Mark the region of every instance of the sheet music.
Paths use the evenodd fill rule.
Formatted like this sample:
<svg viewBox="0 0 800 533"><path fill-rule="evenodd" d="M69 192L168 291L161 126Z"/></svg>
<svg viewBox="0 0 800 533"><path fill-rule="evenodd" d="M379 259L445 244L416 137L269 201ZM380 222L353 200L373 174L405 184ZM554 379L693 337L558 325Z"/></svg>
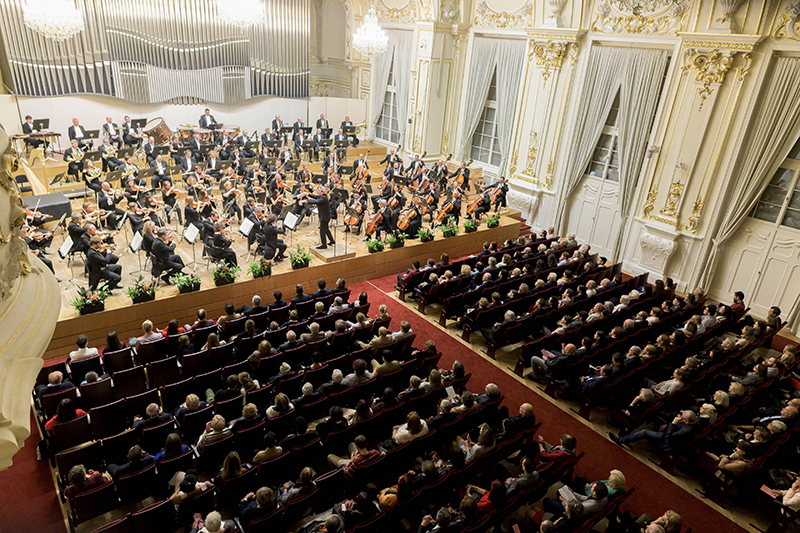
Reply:
<svg viewBox="0 0 800 533"><path fill-rule="evenodd" d="M290 212L285 216L283 223L284 227L293 231L296 229L296 225L298 221L298 217L294 214Z"/></svg>
<svg viewBox="0 0 800 533"><path fill-rule="evenodd" d="M58 251L61 258L66 257L69 251L72 247L74 243L73 242L72 238L68 235L62 245Z"/></svg>
<svg viewBox="0 0 800 533"><path fill-rule="evenodd" d="M254 226L254 224L250 219L246 218L244 218L242 223L240 224L239 229L239 230L243 235L248 236Z"/></svg>
<svg viewBox="0 0 800 533"><path fill-rule="evenodd" d="M129 246L132 252L137 253L140 248L143 241L143 238L140 232L136 232Z"/></svg>
<svg viewBox="0 0 800 533"><path fill-rule="evenodd" d="M194 244L196 239L199 234L199 229L192 222L186 229L183 235L184 239L186 239L190 244Z"/></svg>

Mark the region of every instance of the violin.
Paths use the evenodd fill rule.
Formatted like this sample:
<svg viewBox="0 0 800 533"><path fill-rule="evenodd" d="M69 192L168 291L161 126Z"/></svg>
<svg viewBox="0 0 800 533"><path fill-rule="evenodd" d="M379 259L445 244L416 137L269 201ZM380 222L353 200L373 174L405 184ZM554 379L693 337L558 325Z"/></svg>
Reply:
<svg viewBox="0 0 800 533"><path fill-rule="evenodd" d="M40 211L36 210L26 209L26 217L29 218L41 218L43 219L52 218L52 215L41 213Z"/></svg>
<svg viewBox="0 0 800 533"><path fill-rule="evenodd" d="M27 236L32 239L36 241L40 241L44 240L53 236L53 234L51 231L37 230L28 228Z"/></svg>
<svg viewBox="0 0 800 533"><path fill-rule="evenodd" d="M375 214L368 224L365 230L366 235L370 236L376 232L377 228L383 221L383 215L380 211L376 214Z"/></svg>

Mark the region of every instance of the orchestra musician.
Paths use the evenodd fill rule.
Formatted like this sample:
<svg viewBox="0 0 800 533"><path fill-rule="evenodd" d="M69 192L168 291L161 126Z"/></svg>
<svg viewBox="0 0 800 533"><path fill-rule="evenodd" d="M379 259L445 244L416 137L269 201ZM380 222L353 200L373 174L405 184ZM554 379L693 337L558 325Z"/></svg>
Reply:
<svg viewBox="0 0 800 533"><path fill-rule="evenodd" d="M471 219L474 218L479 221L483 214L488 212L491 207L491 201L489 193L485 187L480 187L479 195L482 197L482 201L475 210L472 215L467 215L467 218Z"/></svg>
<svg viewBox="0 0 800 533"><path fill-rule="evenodd" d="M283 122L281 119L279 114L276 114L272 122L272 129L274 133L275 140L280 140L280 130L283 126ZM283 140L285 143L286 139L286 135L284 135Z"/></svg>
<svg viewBox="0 0 800 533"><path fill-rule="evenodd" d="M109 291L113 291L121 280L122 266L112 262L104 250L105 246L99 236L95 236L90 239L89 243L90 247L87 252L87 261L89 272L89 286L91 290L96 290L99 284L100 280L106 280L106 287Z"/></svg>
<svg viewBox="0 0 800 533"><path fill-rule="evenodd" d="M233 187L235 182L229 179L224 182L222 190L223 204L223 209L225 216L232 212L236 214L240 225L242 221L242 210L236 201L239 191Z"/></svg>
<svg viewBox="0 0 800 533"><path fill-rule="evenodd" d="M144 251L151 254L153 245L156 239L156 231L158 228L152 220L147 220L144 224L142 232L142 242L141 246Z"/></svg>
<svg viewBox="0 0 800 533"><path fill-rule="evenodd" d="M290 150L289 149L288 145L284 145L283 149L280 154L278 159L281 163L285 165L287 161L291 160L292 159L292 155Z"/></svg>
<svg viewBox="0 0 800 533"><path fill-rule="evenodd" d="M215 141L216 145L216 149L218 154L221 159L225 160L230 159L229 146L232 142L232 140L227 129L223 129L220 135L216 137Z"/></svg>
<svg viewBox="0 0 800 533"><path fill-rule="evenodd" d="M22 226L22 238L28 246L31 253L44 263L47 268L48 268L55 274L52 261L45 256L47 253L45 249L47 245L42 242L48 240L52 241L52 232L43 232L31 228L27 226ZM56 280L59 282L62 280L58 279Z"/></svg>
<svg viewBox="0 0 800 533"><path fill-rule="evenodd" d="M405 170L405 171L410 177L419 168L424 166L424 162L420 158L419 154L415 154L413 159Z"/></svg>
<svg viewBox="0 0 800 533"><path fill-rule="evenodd" d="M86 223L86 230L82 238L84 241L84 247L88 250L91 245L91 239L95 237L100 238L102 243L109 246L111 250L115 244L112 233L99 233L95 225L91 223ZM117 264L119 260L118 256L106 250L103 254L109 264Z"/></svg>
<svg viewBox="0 0 800 533"><path fill-rule="evenodd" d="M266 259L273 259L277 262L281 262L285 259L284 254L287 246L282 239L278 238L278 235L285 234L286 231L282 224L278 227L278 219L275 214L271 214L266 218L266 223L263 227L263 243L260 249Z"/></svg>
<svg viewBox="0 0 800 533"><path fill-rule="evenodd" d="M102 128L103 132L104 140L107 139L116 146L117 150L122 149L122 140L121 131L117 125L117 124L113 122L112 117L108 116L106 119L106 123L104 123Z"/></svg>
<svg viewBox="0 0 800 533"><path fill-rule="evenodd" d="M22 125L23 134L28 135L38 132L34 129L32 116L26 114L25 120ZM26 138L25 143L26 147L29 147L33 149L37 148L43 145L46 150L47 146L47 141L38 139Z"/></svg>
<svg viewBox="0 0 800 533"><path fill-rule="evenodd" d="M337 159L344 160L346 157L347 149L346 145L342 147L337 147L335 153ZM348 136L344 134L342 128L340 128L337 133L334 137L334 141L338 142L341 141L345 141L349 142Z"/></svg>
<svg viewBox="0 0 800 533"><path fill-rule="evenodd" d="M446 182L449 172L446 166L445 160L440 158L434 166L433 165L432 171L433 179L439 184L446 184Z"/></svg>
<svg viewBox="0 0 800 533"><path fill-rule="evenodd" d="M297 130L297 124L294 125L297 131L293 138L295 159L300 159L301 154L305 153L305 149L302 144L307 140L308 140L304 130L301 128Z"/></svg>
<svg viewBox="0 0 800 533"><path fill-rule="evenodd" d="M214 214L217 207L217 203L216 199L212 196L210 196L206 190L199 190L197 196L198 201L201 205L199 213L202 218L206 218L210 217Z"/></svg>
<svg viewBox="0 0 800 533"><path fill-rule="evenodd" d="M439 204L440 197L438 187L436 183L432 181L428 181L426 190L421 191L419 195L423 197L428 205L431 212L431 218L433 215L433 211L437 209Z"/></svg>
<svg viewBox="0 0 800 533"><path fill-rule="evenodd" d="M232 164L232 168L234 168L236 173L242 175L244 174L244 170L242 167L242 163L245 158L239 146L235 145L229 155L229 159Z"/></svg>
<svg viewBox="0 0 800 533"><path fill-rule="evenodd" d="M127 205L128 210L127 213L127 219L130 224L132 233L135 234L137 233L142 234L143 229L145 222L145 214L141 207L135 201L131 202L129 201Z"/></svg>
<svg viewBox="0 0 800 533"><path fill-rule="evenodd" d="M263 182L266 175L259 167L258 163L254 162L252 166L245 174L244 180L245 182L245 186L244 190L247 196L258 197L263 201L265 197L266 193Z"/></svg>
<svg viewBox="0 0 800 533"><path fill-rule="evenodd" d="M111 140L107 137L103 139L103 144L99 147L102 157L102 166L103 172L112 171L117 170L122 165L122 161L117 158L117 148L111 145Z"/></svg>
<svg viewBox="0 0 800 533"><path fill-rule="evenodd" d="M394 214L392 210L385 199L381 199L378 204L378 211L382 216L382 221L377 227L375 235L375 239L380 239L381 233L383 231L387 233L394 233L396 230L396 222L394 219Z"/></svg>
<svg viewBox="0 0 800 533"><path fill-rule="evenodd" d="M124 164L117 169L123 171L123 178L126 182L129 178L133 179L134 183L139 186L144 186L146 183L143 178L138 178L139 168L133 161L132 157L127 157Z"/></svg>
<svg viewBox="0 0 800 533"><path fill-rule="evenodd" d="M346 127L353 126L353 124L350 120L349 116L345 116L345 119L342 121L341 126L342 130ZM359 142L357 136L353 133L350 140L353 147L354 147L358 146Z"/></svg>
<svg viewBox="0 0 800 533"><path fill-rule="evenodd" d="M189 142L188 147L192 151L195 161L200 162L205 159L202 154L201 147L203 143L200 138L200 133L194 133L192 140Z"/></svg>
<svg viewBox="0 0 800 533"><path fill-rule="evenodd" d="M155 155L153 155L153 150L158 146L155 142L154 136L149 136L146 142L143 146L144 151L146 156L147 164L152 166L152 161L156 159Z"/></svg>
<svg viewBox="0 0 800 533"><path fill-rule="evenodd" d="M297 217L296 227L299 227L300 224L305 217L311 214L311 210L303 201L309 194L305 187L305 184L300 184L297 188L294 196L295 202L292 209L292 213Z"/></svg>
<svg viewBox="0 0 800 533"><path fill-rule="evenodd" d="M320 173L326 174L329 169L333 168L334 162L334 157L328 152L323 159L323 162L321 166Z"/></svg>
<svg viewBox="0 0 800 533"><path fill-rule="evenodd" d="M418 232L422 225L422 212L419 206L413 203L408 209L416 212L416 216L415 216L409 220L409 224L407 229L402 231L405 233L412 239L417 238Z"/></svg>
<svg viewBox="0 0 800 533"><path fill-rule="evenodd" d="M442 203L442 208L443 210L448 203L453 203L453 208L448 214L448 219L451 215L455 220L455 224L459 223L461 213L462 205L462 199L463 193L461 189L456 187L451 190L451 198Z"/></svg>
<svg viewBox="0 0 800 533"><path fill-rule="evenodd" d="M177 216L179 224L183 224L182 214L177 203L177 197L179 192L173 185L171 180L168 179L163 181L162 200L166 207L166 219L168 224L171 223L171 214L174 212Z"/></svg>
<svg viewBox="0 0 800 533"><path fill-rule="evenodd" d="M497 182L493 184L486 187L486 190L491 194L493 190L500 189L497 193L496 199L494 203L495 210L498 211L500 207L507 207L507 203L506 198L508 191L508 185L504 176L501 176Z"/></svg>
<svg viewBox="0 0 800 533"><path fill-rule="evenodd" d="M377 164L382 165L385 163L389 166L394 166L394 162L402 163L402 159L395 153L395 148L390 148L388 154Z"/></svg>
<svg viewBox="0 0 800 533"><path fill-rule="evenodd" d="M301 133L302 128L304 128L303 122L301 118L299 116L296 121L293 125L292 128L293 128L292 133L293 137L295 137L299 134Z"/></svg>
<svg viewBox="0 0 800 533"><path fill-rule="evenodd" d="M355 175L361 173L362 167L366 169L365 183L369 185L371 177L369 173L369 166L364 154L359 154L359 158L354 162L353 167L353 174Z"/></svg>
<svg viewBox="0 0 800 533"><path fill-rule="evenodd" d="M209 248L211 256L224 261L231 265L238 265L237 255L230 247L233 241L230 237L226 225L224 221L218 221L214 223L214 233L212 241L212 246Z"/></svg>
<svg viewBox="0 0 800 533"><path fill-rule="evenodd" d="M184 145L182 140L179 135L174 135L168 144L169 151L175 165L181 165L183 156L182 155L184 151Z"/></svg>
<svg viewBox="0 0 800 533"><path fill-rule="evenodd" d="M109 182L103 182L101 185L101 190L97 192L98 208L109 214L105 219L105 223L106 227L110 227L116 229L118 224L118 217L124 216L124 211L117 205L125 198L122 191L114 190Z"/></svg>
<svg viewBox="0 0 800 533"><path fill-rule="evenodd" d="M319 229L321 244L316 249L327 249L328 240L332 246L335 242L329 228L329 223L331 219L331 206L329 192L327 187L321 186L317 188L316 194L302 200L303 204L312 204L317 206L319 219Z"/></svg>
<svg viewBox="0 0 800 533"><path fill-rule="evenodd" d="M101 169L95 167L93 161L87 158L84 162L84 166L82 175L87 187L97 193L101 188L100 177L102 173Z"/></svg>
<svg viewBox="0 0 800 533"><path fill-rule="evenodd" d="M285 193L280 190L276 188L271 190L269 200L269 204L271 213L279 217L285 204L286 205L291 201L285 198Z"/></svg>
<svg viewBox="0 0 800 533"><path fill-rule="evenodd" d="M388 178L390 181L394 182L396 178L405 176L404 172L399 162L395 162L392 166L387 167L384 172L384 176Z"/></svg>
<svg viewBox="0 0 800 533"><path fill-rule="evenodd" d="M86 231L84 226L86 222L82 213L76 211L71 213L71 220L67 228L69 237L70 237L73 243L67 254L72 254L78 252L85 252L81 238Z"/></svg>
<svg viewBox="0 0 800 533"><path fill-rule="evenodd" d="M181 170L184 175L190 173L197 163L196 159L193 155L192 151L187 148L184 152L184 156L180 159Z"/></svg>
<svg viewBox="0 0 800 533"><path fill-rule="evenodd" d="M248 195L242 208L243 213L243 217L250 220L255 223L253 216L257 207L256 201L253 196Z"/></svg>
<svg viewBox="0 0 800 533"><path fill-rule="evenodd" d="M68 168L67 175L73 177L75 181L79 181L83 164L84 152L79 147L79 142L76 138L70 141L70 148L66 149L63 156L64 161L68 162ZM69 177L66 181L70 181Z"/></svg>
<svg viewBox="0 0 800 533"><path fill-rule="evenodd" d="M383 175L382 182L378 194L372 195L371 199L373 206L373 213L377 213L379 209L379 204L380 200L388 201L394 193L392 183L386 175Z"/></svg>
<svg viewBox="0 0 800 533"><path fill-rule="evenodd" d="M320 118L316 121L316 128L319 130L329 128L329 124L327 119L326 119L324 114L320 114Z"/></svg>
<svg viewBox="0 0 800 533"><path fill-rule="evenodd" d="M261 169L265 171L269 169L269 159L273 157L272 152L277 150L270 149L265 145L262 150L258 157L258 162Z"/></svg>
<svg viewBox="0 0 800 533"><path fill-rule="evenodd" d="M328 146L322 144L326 139L322 132L322 129L318 127L315 134L312 139L315 143L313 146L314 160L318 162L320 150L322 150L326 156L330 153Z"/></svg>
<svg viewBox="0 0 800 533"><path fill-rule="evenodd" d="M213 150L208 152L207 164L206 169L206 173L218 181L221 177L221 173L218 167L221 162L221 160L217 157L217 153Z"/></svg>
<svg viewBox="0 0 800 533"><path fill-rule="evenodd" d="M269 147L268 143L278 140L276 134L273 134L269 128L266 128L261 136L261 142L263 154L269 154L263 157L277 157L278 149ZM263 160L260 156L260 162L263 166Z"/></svg>
<svg viewBox="0 0 800 533"><path fill-rule="evenodd" d="M460 166L451 176L452 180L456 180L458 177L463 175L464 180L462 187L463 191L470 192L471 190L469 182L470 170L466 165L466 164L463 160L460 164Z"/></svg>
<svg viewBox="0 0 800 533"><path fill-rule="evenodd" d="M91 139L86 139L86 135L84 127L79 124L78 118L73 118L72 123L73 125L69 127L68 133L70 141L77 140L81 149L85 151L91 149L93 143Z"/></svg>
<svg viewBox="0 0 800 533"><path fill-rule="evenodd" d="M198 122L201 129L213 129L214 125L218 124L214 116L210 114L210 109L206 108L203 115L201 115Z"/></svg>
<svg viewBox="0 0 800 533"><path fill-rule="evenodd" d="M200 215L196 209L199 205L199 203L192 195L188 195L185 201L184 212L184 227L188 227L192 223L198 230L202 230L202 223Z"/></svg>
<svg viewBox="0 0 800 533"><path fill-rule="evenodd" d="M303 183L307 184L311 183L312 175L309 168L309 164L303 164L303 168L297 175L297 180L299 183Z"/></svg>
<svg viewBox="0 0 800 533"><path fill-rule="evenodd" d="M156 169L151 179L151 187L155 189L160 187L163 181L172 181L166 174L167 164L163 159L161 155L158 155L154 160L149 162L151 168Z"/></svg>
<svg viewBox="0 0 800 533"><path fill-rule="evenodd" d="M42 213L38 211L31 210L29 205L26 202L25 206L26 210L26 224L29 226L34 228L43 226L47 219L53 219L52 215Z"/></svg>
<svg viewBox="0 0 800 533"><path fill-rule="evenodd" d="M395 184L393 187L393 191L391 196L387 202L392 209L395 216L395 221L398 217L399 213L405 206L407 200L403 192L403 186L399 184Z"/></svg>
<svg viewBox="0 0 800 533"><path fill-rule="evenodd" d="M366 213L367 209L365 197L357 190L353 190L350 200L347 205L348 209L351 209L355 211L357 218L357 223L355 224L348 223L345 227L344 231L345 233L350 232L350 225L356 225L355 235L360 235L362 225L364 218L364 213Z"/></svg>
<svg viewBox="0 0 800 533"><path fill-rule="evenodd" d="M234 140L236 144L240 149L242 156L246 158L253 158L256 154L252 150L245 148L249 138L247 130L242 130L241 132Z"/></svg>
<svg viewBox="0 0 800 533"><path fill-rule="evenodd" d="M142 140L143 136L139 129L133 126L130 117L126 115L124 118L124 122L122 128L122 134L125 145L130 146L138 146Z"/></svg>
<svg viewBox="0 0 800 533"><path fill-rule="evenodd" d="M172 242L168 237L168 230L160 227L157 231L157 237L153 243L152 248L152 252L155 258L154 262L167 270L167 273L162 275L161 279L168 284L171 284L170 278L177 273L181 273L185 265L181 257L177 254L173 253L175 249L176 243Z"/></svg>

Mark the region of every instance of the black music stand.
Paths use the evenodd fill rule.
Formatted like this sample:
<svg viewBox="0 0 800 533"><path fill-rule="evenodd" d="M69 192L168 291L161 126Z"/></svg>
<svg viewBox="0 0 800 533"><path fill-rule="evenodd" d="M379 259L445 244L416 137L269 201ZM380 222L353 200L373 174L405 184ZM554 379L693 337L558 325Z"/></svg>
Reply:
<svg viewBox="0 0 800 533"><path fill-rule="evenodd" d="M50 125L50 121L49 117L44 119L35 119L33 122L33 129L40 132L49 130Z"/></svg>
<svg viewBox="0 0 800 533"><path fill-rule="evenodd" d="M156 169L154 168L146 168L140 170L137 179L145 180L149 177L151 179L150 183L152 188L152 177L155 173Z"/></svg>
<svg viewBox="0 0 800 533"><path fill-rule="evenodd" d="M217 170L219 170L221 174L227 171L227 169L232 167L233 165L234 164L230 161L223 161L219 160L217 166Z"/></svg>
<svg viewBox="0 0 800 533"><path fill-rule="evenodd" d="M333 130L334 129L329 127L327 128L320 128L322 136L323 135L327 140L332 134Z"/></svg>
<svg viewBox="0 0 800 533"><path fill-rule="evenodd" d="M313 134L313 127L307 126L303 126L305 127L301 127L300 130L304 131L305 135L309 135L309 136Z"/></svg>
<svg viewBox="0 0 800 533"><path fill-rule="evenodd" d="M279 158L273 157L268 157L270 158L265 158L264 163L265 165L269 167L273 167L275 166L278 159Z"/></svg>
<svg viewBox="0 0 800 533"><path fill-rule="evenodd" d="M282 137L287 138L288 138L289 135L293 133L293 127L291 126L284 126L280 128L279 132Z"/></svg>
<svg viewBox="0 0 800 533"><path fill-rule="evenodd" d="M271 140L273 141L267 141L267 147L271 150L276 150L281 148L281 141L275 140Z"/></svg>
<svg viewBox="0 0 800 533"><path fill-rule="evenodd" d="M313 148L316 143L315 141L311 140L307 140L302 143L303 152L304 151L308 156L308 161L311 162L311 158L313 153Z"/></svg>
<svg viewBox="0 0 800 533"><path fill-rule="evenodd" d="M154 158L161 154L162 158L170 154L169 147L167 146L158 146L153 148L152 153L152 154Z"/></svg>
<svg viewBox="0 0 800 533"><path fill-rule="evenodd" d="M124 148L126 149L119 150L118 153L118 160L119 158L122 162L123 161L129 157L133 157L135 150L134 148Z"/></svg>
<svg viewBox="0 0 800 533"><path fill-rule="evenodd" d="M240 161L240 166L244 168L248 168L252 166L255 162L257 158L245 158Z"/></svg>
<svg viewBox="0 0 800 533"><path fill-rule="evenodd" d="M284 167L287 171L296 170L298 169L301 162L299 159L290 159L285 163Z"/></svg>
<svg viewBox="0 0 800 533"><path fill-rule="evenodd" d="M141 129L142 128L147 124L148 120L147 118L144 118L140 119L132 119L131 122L132 127L135 128Z"/></svg>
<svg viewBox="0 0 800 533"><path fill-rule="evenodd" d="M346 126L342 128L344 134L348 135L355 135L356 126L350 125L352 126Z"/></svg>
<svg viewBox="0 0 800 533"><path fill-rule="evenodd" d="M85 152L84 159L84 161L89 160L90 160L94 163L101 162L102 160L102 153L98 151L92 151L90 152Z"/></svg>
<svg viewBox="0 0 800 533"><path fill-rule="evenodd" d="M244 146L244 149L253 152L257 151L259 141L247 141Z"/></svg>
<svg viewBox="0 0 800 533"><path fill-rule="evenodd" d="M123 174L123 170L114 170L116 171L109 172L106 176L106 182L112 182L117 180L121 180Z"/></svg>
<svg viewBox="0 0 800 533"><path fill-rule="evenodd" d="M318 185L323 185L327 182L327 177L323 174L313 174L311 180L312 183Z"/></svg>
<svg viewBox="0 0 800 533"><path fill-rule="evenodd" d="M208 144L201 144L200 147L200 154L204 156L205 157L209 154L207 153L213 149L214 149L215 145L210 143L206 143Z"/></svg>

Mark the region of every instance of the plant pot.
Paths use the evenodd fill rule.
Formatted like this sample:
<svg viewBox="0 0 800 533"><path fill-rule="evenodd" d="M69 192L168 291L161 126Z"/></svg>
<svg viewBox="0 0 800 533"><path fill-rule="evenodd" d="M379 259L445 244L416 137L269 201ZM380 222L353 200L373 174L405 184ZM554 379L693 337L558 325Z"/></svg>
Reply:
<svg viewBox="0 0 800 533"><path fill-rule="evenodd" d="M263 271L257 274L255 273L253 273L253 278L259 278L271 276L271 273L267 271Z"/></svg>
<svg viewBox="0 0 800 533"><path fill-rule="evenodd" d="M97 302L97 303L85 305L80 311L80 315L84 315L97 312L104 311L104 302Z"/></svg>
<svg viewBox="0 0 800 533"><path fill-rule="evenodd" d="M198 283L193 285L187 286L182 286L178 288L180 294L192 292L200 290L201 285Z"/></svg>
<svg viewBox="0 0 800 533"><path fill-rule="evenodd" d="M491 223L493 222L487 222L487 227L490 228L494 228L499 226L499 220L498 222Z"/></svg>
<svg viewBox="0 0 800 533"><path fill-rule="evenodd" d="M215 280L215 285L218 286L222 286L226 285L231 284L234 282L234 278L224 278L226 279L221 279Z"/></svg>
<svg viewBox="0 0 800 533"><path fill-rule="evenodd" d="M443 236L446 238L450 238L456 236L456 233L454 232L443 232Z"/></svg>
<svg viewBox="0 0 800 533"><path fill-rule="evenodd" d="M420 237L421 242L425 243L426 242L430 242L434 240L434 236L429 236L431 237Z"/></svg>
<svg viewBox="0 0 800 533"><path fill-rule="evenodd" d="M295 270L307 267L309 266L309 262L307 261L303 261L305 262L297 263L292 263L292 269Z"/></svg>
<svg viewBox="0 0 800 533"><path fill-rule="evenodd" d="M400 248L404 246L405 242L406 241L397 241L393 243L388 244L390 245L388 246L392 249Z"/></svg>
<svg viewBox="0 0 800 533"><path fill-rule="evenodd" d="M464 229L465 233L472 233L477 231L478 227L476 226L472 227L465 227Z"/></svg>
<svg viewBox="0 0 800 533"><path fill-rule="evenodd" d="M139 303L156 300L155 299L155 294L148 293L144 293L132 298L132 301L135 305L135 303Z"/></svg>
<svg viewBox="0 0 800 533"><path fill-rule="evenodd" d="M373 253L377 253L381 251L382 251L382 249L374 248L375 249L369 248L368 251L371 255Z"/></svg>

